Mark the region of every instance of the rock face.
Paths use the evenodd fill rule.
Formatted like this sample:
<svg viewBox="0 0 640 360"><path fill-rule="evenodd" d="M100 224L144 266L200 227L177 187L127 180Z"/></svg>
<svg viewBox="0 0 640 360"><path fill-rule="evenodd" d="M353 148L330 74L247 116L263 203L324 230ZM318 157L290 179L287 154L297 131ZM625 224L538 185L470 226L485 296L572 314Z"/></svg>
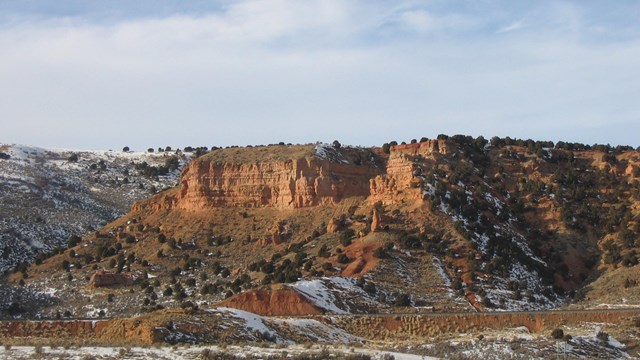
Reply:
<svg viewBox="0 0 640 360"><path fill-rule="evenodd" d="M409 144L399 145L391 147L391 152L393 153L410 155L415 156L419 155L424 156L430 156L435 154L439 154L444 155L452 153L455 147L452 143L446 140L428 140L423 142L413 144Z"/></svg>
<svg viewBox="0 0 640 360"><path fill-rule="evenodd" d="M135 282L130 276L122 274L109 273L101 269L96 272L91 278L88 286L91 288L106 287L124 285L131 285Z"/></svg>
<svg viewBox="0 0 640 360"><path fill-rule="evenodd" d="M395 202L398 198L418 200L422 198L422 192L413 185L418 185L416 175L420 170L414 162L414 158L418 157L435 160L437 156L442 156L453 153L453 146L445 140L430 140L420 143L401 145L391 147L391 152L387 165L385 174L378 175L370 180L370 193L369 202L374 203L380 201L384 204Z"/></svg>
<svg viewBox="0 0 640 360"><path fill-rule="evenodd" d="M416 200L422 198L419 190L412 188L416 169L413 161L414 157L431 158L452 154L454 145L444 140L430 140L421 143L393 146L386 166L372 166L370 154L360 153L356 161L347 160L334 150L333 157L322 157L312 152L300 153L292 146L290 157L283 155L277 158L239 160L238 150L234 156L206 156L192 161L182 174L179 186L175 189L160 194L151 200L142 201L134 204L133 211L148 210L178 209L196 211L218 207L270 207L286 209L309 207L338 203L342 200L351 197L368 197L371 203L381 200L388 202L401 193L404 199L409 191Z"/></svg>
<svg viewBox="0 0 640 360"><path fill-rule="evenodd" d="M382 213L381 215L377 208L378 207L374 207L372 214L372 219L370 231L373 232L380 231L382 228Z"/></svg>
<svg viewBox="0 0 640 360"><path fill-rule="evenodd" d="M134 205L134 211L145 208L155 209L172 208L188 210L199 210L214 207L227 207L231 206L250 207L300 208L328 204L334 204L348 197L369 195L369 178L373 176L375 170L370 167L347 164L314 158L304 158L282 161L251 163L218 163L205 159L193 161L182 174L179 190L162 195L161 201L152 202L144 201Z"/></svg>
<svg viewBox="0 0 640 360"><path fill-rule="evenodd" d="M277 148L265 148L264 154L254 154L256 149L224 149L194 160L183 170L179 186L133 205L133 211L158 211L175 209L196 212L214 208L229 207L292 209L336 204L350 197L365 197L371 205L381 200L384 205L407 199L421 200L423 196L417 175L420 170L414 160L419 157L423 163L433 161L434 165L441 158L455 155L455 145L445 140L431 140L419 143L391 146L389 158L374 155L370 152L353 148L350 155L345 155L332 148L331 156L322 156L310 146L293 146L277 157L269 157L270 152L278 152ZM328 224L328 232L340 230L331 228L334 224ZM270 238L266 242L280 242L277 238ZM247 158L245 153L253 154L255 158Z"/></svg>
<svg viewBox="0 0 640 360"><path fill-rule="evenodd" d="M342 226L342 224L340 220L336 218L331 218L328 222L327 227L326 229L327 233L335 233L341 230Z"/></svg>

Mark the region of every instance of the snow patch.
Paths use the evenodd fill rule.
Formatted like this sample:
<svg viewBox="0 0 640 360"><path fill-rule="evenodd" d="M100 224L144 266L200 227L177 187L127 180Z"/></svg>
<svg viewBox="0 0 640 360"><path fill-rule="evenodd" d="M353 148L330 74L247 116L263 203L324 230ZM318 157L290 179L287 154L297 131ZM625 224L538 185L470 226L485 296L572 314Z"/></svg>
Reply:
<svg viewBox="0 0 640 360"><path fill-rule="evenodd" d="M323 279L333 281L336 285L344 284L344 278L324 278L322 279L306 280L299 281L290 285L288 285L305 296L317 306L321 308L336 314L348 314L345 310L341 309L337 306L335 297L325 284ZM351 285L350 281L348 285Z"/></svg>

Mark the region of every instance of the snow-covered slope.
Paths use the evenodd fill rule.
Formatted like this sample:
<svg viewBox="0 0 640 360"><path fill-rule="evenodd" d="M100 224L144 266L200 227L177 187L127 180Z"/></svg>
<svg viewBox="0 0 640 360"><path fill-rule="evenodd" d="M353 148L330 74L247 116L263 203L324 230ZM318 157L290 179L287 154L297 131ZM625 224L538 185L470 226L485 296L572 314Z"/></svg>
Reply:
<svg viewBox="0 0 640 360"><path fill-rule="evenodd" d="M47 149L18 145L0 145L0 152L4 154L0 160L0 246L0 271L4 272L13 268L19 263L32 261L38 254L51 252L64 245L72 235L82 236L102 226L127 212L134 201L147 197L153 193L176 184L180 169L190 158L189 154L170 152L151 153L111 151L83 151L59 149ZM162 166L169 170L165 175L155 175Z"/></svg>

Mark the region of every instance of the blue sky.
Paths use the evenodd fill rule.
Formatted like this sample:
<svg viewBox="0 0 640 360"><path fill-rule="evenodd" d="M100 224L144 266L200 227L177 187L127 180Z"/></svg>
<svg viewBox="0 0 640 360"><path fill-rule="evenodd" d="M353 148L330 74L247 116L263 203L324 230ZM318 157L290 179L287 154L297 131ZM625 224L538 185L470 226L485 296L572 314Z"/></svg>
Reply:
<svg viewBox="0 0 640 360"><path fill-rule="evenodd" d="M391 140L401 141L444 134L494 135L545 140L640 145L640 1L347 1L326 0L162 1L84 1L0 0L0 142L67 148L118 149L127 144L131 148L263 144L281 141L299 143L335 140L354 145L380 145Z"/></svg>

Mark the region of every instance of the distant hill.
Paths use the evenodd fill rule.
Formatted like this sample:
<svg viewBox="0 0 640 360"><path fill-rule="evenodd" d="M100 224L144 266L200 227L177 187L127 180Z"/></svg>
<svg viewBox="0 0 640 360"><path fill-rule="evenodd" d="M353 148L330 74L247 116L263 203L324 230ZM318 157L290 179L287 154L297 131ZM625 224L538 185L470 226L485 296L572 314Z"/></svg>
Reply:
<svg viewBox="0 0 640 360"><path fill-rule="evenodd" d="M140 200L177 183L180 169L190 157L182 153L166 152L154 153L144 152L94 151L47 149L18 145L0 145L0 226L0 273L12 269L21 262L32 262L38 255L51 253L61 247L65 248L71 236L84 236L125 214L136 200Z"/></svg>
<svg viewBox="0 0 640 360"><path fill-rule="evenodd" d="M315 313L487 311L550 309L573 303L592 307L604 294L600 279L623 286L606 291L607 301L640 306L635 290L638 271L619 271L623 268L637 270L640 239L640 153L630 148L494 138L490 140L459 135L370 148L344 146L337 144L280 145L218 149L194 159L182 171L179 184L134 204L129 213L90 233L67 250L7 278L21 284L22 297L45 294L48 307L28 306L13 313L50 315L67 310L72 316L123 315L132 315L165 307L193 308L217 303L267 315L311 311ZM136 284L96 289L89 279L99 268L130 277ZM57 169L76 168L91 177L100 174L85 170L95 160L81 160L89 155L79 153L78 163L70 163L66 152L50 166ZM108 183L124 169L101 181L100 191L90 191L98 185L86 185L87 195L109 191L113 200L115 188L138 189L134 184ZM16 295L7 294L6 307ZM170 154L152 155L157 161ZM59 289L75 289L72 295Z"/></svg>

